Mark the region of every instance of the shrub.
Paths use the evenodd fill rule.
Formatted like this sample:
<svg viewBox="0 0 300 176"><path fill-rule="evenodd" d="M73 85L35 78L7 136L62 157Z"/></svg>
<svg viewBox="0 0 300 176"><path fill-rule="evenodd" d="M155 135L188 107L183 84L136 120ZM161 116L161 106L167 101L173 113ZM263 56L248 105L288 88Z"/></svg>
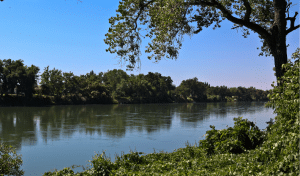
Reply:
<svg viewBox="0 0 300 176"><path fill-rule="evenodd" d="M299 68L300 49L298 48L296 52L293 54L292 58L296 60L294 64L289 60L288 63L281 66L287 70L283 77L283 84L275 87L273 83L272 85L274 88L267 97L271 100L266 104L266 107L271 107L274 109L274 113L277 113L274 124L270 127L267 136L267 141L263 145L259 151L258 157L261 162L269 163L269 169L267 169L265 174L272 175L280 175L288 173L292 175L299 175L299 151L300 135L299 131L300 125L299 121L300 115L299 109L300 105L299 96Z"/></svg>
<svg viewBox="0 0 300 176"><path fill-rule="evenodd" d="M235 124L233 128L229 127L228 129L218 130L215 129L215 126L209 126L213 129L206 132L206 139L199 142L199 146L204 148L208 155L215 154L220 154L231 153L236 154L245 152L247 150L254 149L258 146L262 144L263 140L264 133L252 122L246 119L242 119L242 117L234 118Z"/></svg>
<svg viewBox="0 0 300 176"><path fill-rule="evenodd" d="M5 175L23 175L24 173L24 171L20 169L21 166L23 161L22 160L20 155L17 155L15 149L11 146L9 146L3 143L0 143L0 175L4 174Z"/></svg>
<svg viewBox="0 0 300 176"><path fill-rule="evenodd" d="M92 163L93 169L93 174L101 175L105 176L110 175L111 171L115 168L114 165L115 164L111 162L109 158L106 157L105 153L104 151L101 155L97 154L94 156L92 161L89 161Z"/></svg>

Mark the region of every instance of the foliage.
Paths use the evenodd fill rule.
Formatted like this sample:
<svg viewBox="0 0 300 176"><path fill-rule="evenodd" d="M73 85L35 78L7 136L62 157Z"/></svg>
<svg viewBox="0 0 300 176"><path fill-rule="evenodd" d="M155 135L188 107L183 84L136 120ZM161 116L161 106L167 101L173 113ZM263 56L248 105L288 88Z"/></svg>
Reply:
<svg viewBox="0 0 300 176"><path fill-rule="evenodd" d="M145 79L149 84L147 85L149 85L148 89L151 102L165 102L163 103L169 102L171 101L171 97L169 92L175 89L175 86L171 84L173 82L170 76L166 77L161 75L161 74L156 72L156 73L149 72L146 76L145 74Z"/></svg>
<svg viewBox="0 0 300 176"><path fill-rule="evenodd" d="M11 59L6 59L8 60L3 60L4 66L3 72L3 76L2 83L3 81L2 88L2 89L5 94L12 93L14 92L14 88L16 88L20 77L23 73L24 71L23 67L24 67L23 61L21 60L12 61Z"/></svg>
<svg viewBox="0 0 300 176"><path fill-rule="evenodd" d="M299 131L300 125L299 121L300 117L300 113L299 109L300 105L299 96L299 70L300 66L299 61L300 51L299 47L294 54L293 52L292 58L296 59L293 65L291 61L290 61L282 66L283 68L287 69L287 71L282 78L284 83L280 86L276 86L272 85L274 88L268 96L270 100L266 105L267 107L271 107L275 109L274 111L277 115L275 118L275 123L270 127L270 131L267 136L268 140L264 144L259 154L260 159L262 162L266 162L273 163L268 172L269 174L276 175L290 173L299 174L299 153L300 133Z"/></svg>
<svg viewBox="0 0 300 176"><path fill-rule="evenodd" d="M212 101L214 99L211 97L220 97L218 98L220 99L216 98L216 100L221 101L264 101L268 100L267 93L268 95L269 91L264 91L253 87L247 88L239 86L240 87L234 87L228 88L225 86L217 86L215 87L211 86L206 89L208 100L208 101Z"/></svg>
<svg viewBox="0 0 300 176"><path fill-rule="evenodd" d="M201 82L196 78L184 80L178 87L173 86L173 81L170 76L163 76L159 73L154 73L150 72L146 75L142 74L136 75L128 75L124 70L112 70L105 73L101 72L97 74L92 71L84 75L75 75L71 72L62 73L62 71L54 68L50 71L49 66L45 67L41 77L40 85L38 85L39 75L38 76L39 68L33 65L29 67L24 65L22 60L13 61L9 59L4 61L0 60L0 91L1 95L0 100L0 105L43 105L58 104L113 103L160 103L183 102L222 101L234 101L234 99L241 101L266 100L267 91L258 90L252 87L248 88L241 87L235 88L227 88L226 86L214 87L205 82ZM17 97L13 95L15 88ZM33 97L34 92L38 94Z"/></svg>
<svg viewBox="0 0 300 176"><path fill-rule="evenodd" d="M19 83L20 83L19 87L20 91L25 93L25 96L29 99L31 99L34 92L34 89L37 85L38 76L39 68L33 65L30 66L32 67L29 67L25 66L24 69L23 75L20 76Z"/></svg>
<svg viewBox="0 0 300 176"><path fill-rule="evenodd" d="M208 83L199 82L197 78L196 77L192 79L183 80L179 86L176 89L177 94L182 96L185 100L187 97L191 97L193 100L198 101L206 101L207 99L206 91L209 86Z"/></svg>
<svg viewBox="0 0 300 176"><path fill-rule="evenodd" d="M183 36L186 34L191 36L202 31L204 27L214 26L213 29L220 27L220 23L225 19L233 23L232 29L240 29L245 38L250 34L249 30L257 33L263 44L260 55L273 56L275 61L276 75L278 80L286 70L281 69L281 65L287 63L286 42L286 36L291 32L299 28L300 25L295 25L295 21L298 14L296 11L294 17L290 17L289 10L292 4L289 0L264 0L260 1L244 0L235 1L231 0L162 0L158 1L152 0L124 0L119 2L118 10L116 10L117 14L109 19L110 27L104 41L108 46L107 52L114 53L120 58L120 63L127 62L128 69L132 70L136 65L137 62L140 66L140 50L142 38L148 37L152 41L146 46L145 53L152 53L147 59L154 59L156 63L163 58L177 59L182 45ZM288 28L287 24L291 25ZM142 27L146 28L143 31Z"/></svg>
<svg viewBox="0 0 300 176"><path fill-rule="evenodd" d="M63 90L63 80L62 71L54 68L51 70L49 70L49 66L48 66L46 67L45 67L44 71L41 76L41 80L42 92L47 95L57 96L57 97L61 95Z"/></svg>
<svg viewBox="0 0 300 176"><path fill-rule="evenodd" d="M63 73L63 77L64 89L63 94L75 94L76 92L76 87L78 83L77 84L76 80L74 76L76 76L71 72L67 73Z"/></svg>
<svg viewBox="0 0 300 176"><path fill-rule="evenodd" d="M254 149L262 144L263 140L264 133L252 122L246 119L242 119L242 117L234 118L234 128L230 127L226 129L220 130L216 130L214 126L209 126L213 129L206 132L206 140L200 140L199 145L204 148L208 155L217 154L223 154L228 153L237 154L242 153L248 150Z"/></svg>
<svg viewBox="0 0 300 176"><path fill-rule="evenodd" d="M24 93L27 99L31 99L34 92L34 88L37 84L37 80L38 76L39 68L33 65L29 67L24 65L22 60L18 60L14 61L10 59L0 61L0 91L1 95L6 94L13 94L16 88L17 94L22 93Z"/></svg>
<svg viewBox="0 0 300 176"><path fill-rule="evenodd" d="M122 80L128 81L127 80L129 77L126 72L120 69L115 69L110 71L109 71L105 73L104 72L103 78L103 82L107 85L108 85L112 94L116 96L117 86Z"/></svg>
<svg viewBox="0 0 300 176"><path fill-rule="evenodd" d="M20 155L17 155L15 149L11 146L9 146L3 143L0 143L0 175L4 174L5 175L23 175L24 173L24 171L20 169L21 166L23 161L22 160Z"/></svg>

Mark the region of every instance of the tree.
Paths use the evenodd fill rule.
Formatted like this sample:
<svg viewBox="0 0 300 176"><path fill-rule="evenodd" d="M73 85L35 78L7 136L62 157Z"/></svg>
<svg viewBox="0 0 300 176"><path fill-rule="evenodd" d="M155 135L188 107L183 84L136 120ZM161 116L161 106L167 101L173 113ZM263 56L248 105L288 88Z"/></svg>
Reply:
<svg viewBox="0 0 300 176"><path fill-rule="evenodd" d="M145 75L143 74L135 75L131 74L126 82L124 81L119 84L118 85L118 91L125 93L125 96L129 96L132 98L139 98L141 99L146 98L146 99L150 97L151 85L146 79L145 81Z"/></svg>
<svg viewBox="0 0 300 176"><path fill-rule="evenodd" d="M4 69L4 65L2 60L0 60L0 89L1 97L3 95L3 91L4 85L3 86L4 82L4 71L3 73Z"/></svg>
<svg viewBox="0 0 300 176"><path fill-rule="evenodd" d="M92 98L96 99L100 97L104 92L106 95L106 90L104 84L102 82L102 77L103 73L101 72L97 75L95 74L93 70L91 72L86 74L85 77L87 79L85 79L87 87L85 89L85 95L87 95Z"/></svg>
<svg viewBox="0 0 300 176"><path fill-rule="evenodd" d="M5 93L14 93L14 89L17 88L17 96L19 92L21 92L25 93L25 96L30 99L32 97L34 90L34 85L35 87L37 82L38 76L39 68L33 65L29 67L23 64L23 60L18 60L14 61L10 59L6 59L8 60L3 60L3 63L0 59L0 91L2 96L4 92Z"/></svg>
<svg viewBox="0 0 300 176"><path fill-rule="evenodd" d="M104 80L105 85L109 86L110 90L113 95L116 93L117 88L117 84L122 82L120 81L124 80L127 81L129 77L126 72L120 69L116 69L109 71L105 73L104 72L103 78L103 82Z"/></svg>
<svg viewBox="0 0 300 176"><path fill-rule="evenodd" d="M86 80L86 75L81 75L79 76L74 76L74 82L77 84L76 89L76 94L80 94L79 93L83 96L87 96L89 94L86 91L87 86L88 88L88 84Z"/></svg>
<svg viewBox="0 0 300 176"><path fill-rule="evenodd" d="M219 94L221 98L222 101L225 100L226 95L228 95L228 91L226 90L228 90L226 86L220 86L219 89Z"/></svg>
<svg viewBox="0 0 300 176"><path fill-rule="evenodd" d="M37 86L38 73L40 69L37 67L33 65L32 65L29 67L25 66L24 69L23 73L20 77L19 82L20 85L19 86L20 90L24 92L25 93L25 97L29 99L33 97L32 96L34 92L34 87ZM18 91L19 93L19 88Z"/></svg>
<svg viewBox="0 0 300 176"><path fill-rule="evenodd" d="M196 77L192 79L183 80L181 84L176 88L178 93L178 94L182 95L185 99L188 97L190 97L197 101L203 100L202 101L207 99L206 92L206 90L208 86L206 83L199 82L197 77L196 79Z"/></svg>
<svg viewBox="0 0 300 176"><path fill-rule="evenodd" d="M42 89L44 94L48 94L52 95L59 96L61 95L64 87L63 82L63 80L62 71L54 68L51 70L49 70L49 66L48 66L46 67L45 67L44 71L41 76L41 81Z"/></svg>
<svg viewBox="0 0 300 176"><path fill-rule="evenodd" d="M1 76L2 82L2 86L1 84L2 90L1 94L6 93L14 93L14 89L20 86L20 79L22 79L22 75L24 74L25 70L24 63L23 65L23 60L16 60L16 61L9 59L4 59L2 63L0 63L1 66L2 64L0 71L2 70Z"/></svg>
<svg viewBox="0 0 300 176"><path fill-rule="evenodd" d="M41 81L42 93L45 95L50 95L50 79L49 66L48 66L44 68L44 72L41 75Z"/></svg>
<svg viewBox="0 0 300 176"><path fill-rule="evenodd" d="M147 93L149 96L149 100L152 102L169 102L170 100L170 92L175 89L175 86L171 84L173 82L170 76L166 77L167 76L163 76L159 73L155 72L156 73L148 72L147 76L146 74L144 78L145 81L147 81L142 84L146 85L143 87L148 87L148 89ZM149 91L149 95L148 93Z"/></svg>
<svg viewBox="0 0 300 176"><path fill-rule="evenodd" d="M75 94L76 92L76 90L77 84L75 80L74 75L72 72L66 73L68 72L64 72L63 75L64 90L63 92L65 95L69 93L70 94Z"/></svg>
<svg viewBox="0 0 300 176"><path fill-rule="evenodd" d="M49 71L50 75L50 88L52 89L50 89L52 93L52 95L61 96L63 89L63 80L62 71L54 68L55 69L53 69Z"/></svg>
<svg viewBox="0 0 300 176"><path fill-rule="evenodd" d="M116 17L112 17L108 20L111 25L104 41L110 46L106 51L117 54L121 60L125 60L125 62L129 62L128 69L134 69L136 62L140 62L140 57L141 28L137 25L147 26L147 33L144 37L148 37L153 40L147 45L146 53L153 53L148 59L154 58L157 62L163 57L177 59L178 55L178 51L182 45L182 36L186 34L190 35L199 33L203 28L214 24L214 29L220 26L221 21L226 19L232 22L234 25L233 29L241 29L245 38L249 33L250 30L258 34L263 43L260 55L274 56L277 81L283 75L285 71L280 65L287 63L286 36L293 31L300 27L300 25L294 25L298 11L291 18L289 15L289 10L292 4L289 0L262 0L258 1L246 0L122 0L119 5ZM191 23L197 23L197 28L193 27ZM288 20L290 24L288 28L287 25Z"/></svg>

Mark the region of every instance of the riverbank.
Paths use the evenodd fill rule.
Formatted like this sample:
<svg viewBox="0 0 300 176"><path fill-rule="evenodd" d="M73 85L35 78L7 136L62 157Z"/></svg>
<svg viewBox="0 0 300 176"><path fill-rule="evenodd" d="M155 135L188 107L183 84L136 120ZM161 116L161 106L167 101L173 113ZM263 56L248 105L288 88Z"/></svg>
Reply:
<svg viewBox="0 0 300 176"><path fill-rule="evenodd" d="M158 100L154 98L136 98L129 97L111 98L107 97L99 98L90 98L77 95L69 96L63 96L59 97L51 96L40 95L34 94L32 98L29 99L24 96L20 95L18 96L14 94L8 95L0 96L0 107L15 106L42 106L65 105L74 105L97 104L138 104L161 103L186 103L209 102L225 102L248 101L268 101L268 99L258 100L249 99L245 99L238 97L225 97L225 99L221 99L219 95L213 96L209 96L206 100L198 101L188 97L187 99L180 98L172 99L170 98L166 99Z"/></svg>
<svg viewBox="0 0 300 176"><path fill-rule="evenodd" d="M234 127L230 127L222 130L217 130L211 125L212 130L206 131L206 140L199 140L199 145L195 144L194 146L187 144L185 148L180 148L170 153L164 152L156 153L156 152L144 155L142 152L132 152L115 157L115 161L111 162L110 158L106 157L105 153L100 154L96 154L90 162L91 168L83 168L84 172L76 173L72 170L77 166L71 168L67 167L59 171L49 172L44 173L44 176L65 175L158 175L249 175L299 175L299 154L298 150L299 136L297 140L299 129L299 120L295 128L288 128L292 125L286 125L276 122L268 126L266 131L262 131L257 128L254 123L237 117ZM281 135L276 133L277 130L282 131L287 131L282 139ZM282 150L281 147L285 148L288 147L289 149ZM278 141L280 137L280 146L278 146ZM296 118L294 116L293 122ZM275 137L277 140L272 139Z"/></svg>

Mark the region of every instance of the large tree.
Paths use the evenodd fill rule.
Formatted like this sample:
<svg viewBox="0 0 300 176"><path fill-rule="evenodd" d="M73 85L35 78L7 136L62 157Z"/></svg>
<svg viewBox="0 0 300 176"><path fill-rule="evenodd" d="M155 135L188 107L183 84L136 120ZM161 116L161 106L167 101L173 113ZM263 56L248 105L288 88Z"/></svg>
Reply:
<svg viewBox="0 0 300 176"><path fill-rule="evenodd" d="M60 97L63 92L64 86L63 82L63 78L62 71L54 68L51 70L49 70L49 66L48 66L44 68L44 72L41 75L41 85L43 93L49 95Z"/></svg>
<svg viewBox="0 0 300 176"><path fill-rule="evenodd" d="M186 99L187 97L191 97L192 98L196 101L202 101L207 99L206 92L207 88L209 87L208 83L199 82L197 78L196 77L192 79L183 80L180 85L176 88L176 91Z"/></svg>
<svg viewBox="0 0 300 176"><path fill-rule="evenodd" d="M111 25L104 41L110 46L106 51L117 54L122 61L129 62L128 68L133 69L137 63L140 63L141 27L146 26L146 33L145 37L152 39L146 48L145 52L149 53L153 53L148 59L154 58L157 62L163 57L174 59L178 58L178 51L181 47L182 43L182 38L184 34L190 35L199 33L204 27L208 27L213 24L215 28L220 26L220 22L226 19L230 21L234 24L233 29L239 28L242 29L244 38L250 34L249 30L257 33L263 43L261 50L261 55L274 56L276 76L278 81L285 71L281 66L287 62L287 49L286 36L293 31L300 27L300 25L294 25L298 11L290 17L289 10L292 4L289 0L122 0L119 5L116 17L112 17L108 20Z"/></svg>
<svg viewBox="0 0 300 176"><path fill-rule="evenodd" d="M36 66L32 65L30 67L26 66L23 67L22 74L21 73L18 83L19 81L19 87L21 91L25 93L25 97L29 99L32 98L34 91L34 89L37 85L37 81L39 76L38 73L40 69ZM18 91L19 93L19 90Z"/></svg>
<svg viewBox="0 0 300 176"><path fill-rule="evenodd" d="M12 94L14 93L14 89L20 84L20 78L21 78L24 71L24 65L23 60L16 60L16 61L9 59L4 59L2 63L0 63L1 66L2 64L2 69L1 68L0 71L2 70L1 77L2 81L0 79L0 81L3 84L1 85L2 89L1 94L5 93L5 94L9 93Z"/></svg>

